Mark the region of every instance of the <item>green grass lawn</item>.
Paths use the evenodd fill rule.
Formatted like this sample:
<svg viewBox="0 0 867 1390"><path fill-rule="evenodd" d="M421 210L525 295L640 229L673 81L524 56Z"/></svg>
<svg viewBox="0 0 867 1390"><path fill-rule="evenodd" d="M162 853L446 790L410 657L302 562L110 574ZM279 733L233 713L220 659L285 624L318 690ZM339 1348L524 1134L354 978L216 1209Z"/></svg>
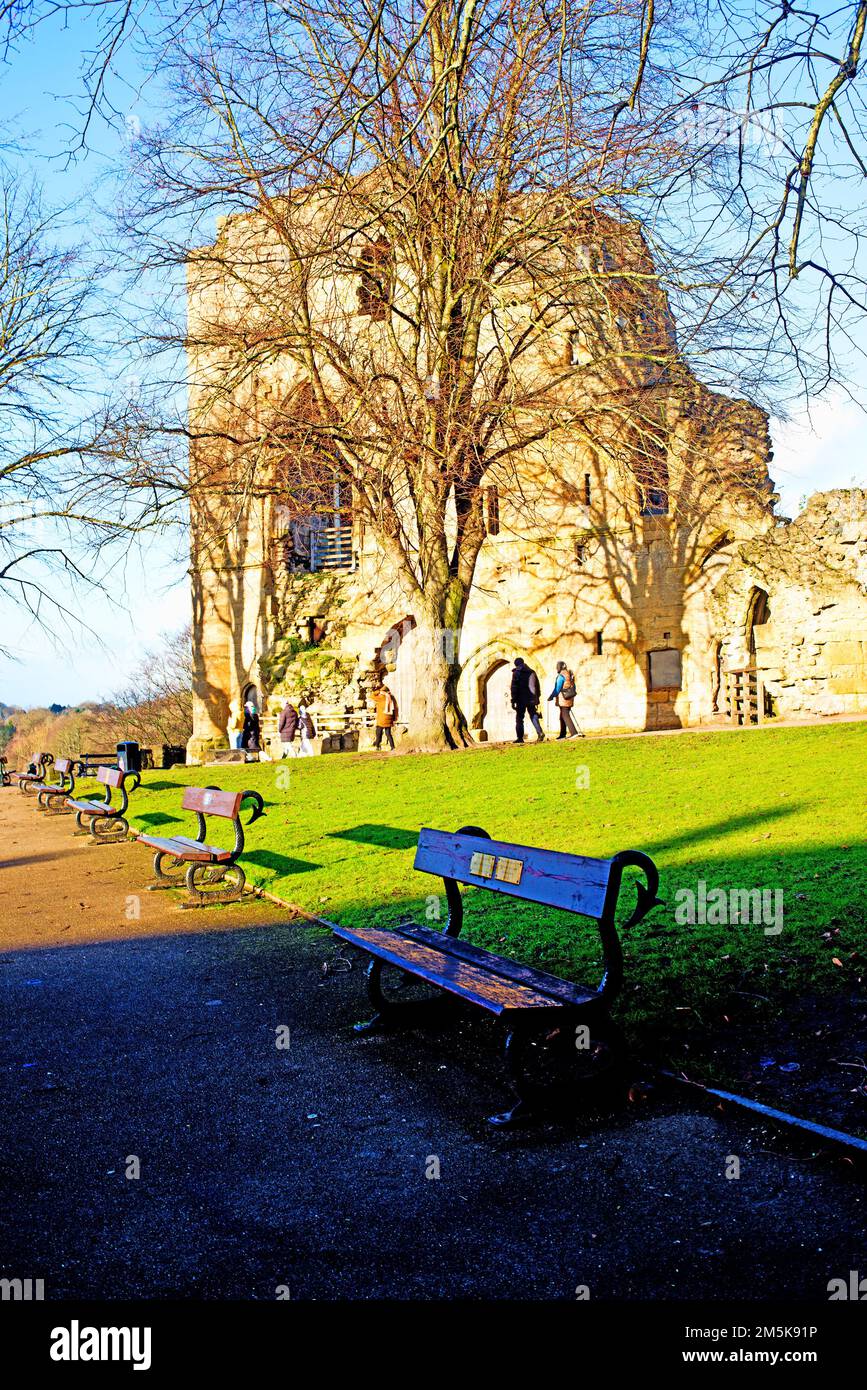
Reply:
<svg viewBox="0 0 867 1390"><path fill-rule="evenodd" d="M641 849L656 859L665 904L628 935L626 989L620 1012L640 1038L653 1038L675 1061L683 1038L707 1038L724 1022L731 995L763 997L780 1013L794 994L857 991L865 963L865 903L864 770L867 765L867 722L831 726L608 740L483 749L471 753L393 757L336 755L275 764L180 769L149 773L132 800L131 824L160 833L191 832L192 819L180 814L181 787L187 783L256 788L266 798L267 815L250 829L244 862L249 880L308 910L345 923L390 924L407 915L431 916L442 906L441 881L413 871L414 844L421 825L452 829L475 823L501 839L606 857L623 848ZM600 953L594 923L470 890L467 897L466 933L479 943L586 983L598 980ZM680 925L674 920L677 889L696 889L699 879L715 887L783 890L784 924L780 935L766 935L761 925ZM229 828L210 821L212 839ZM143 882L148 872L147 852L141 848Z"/></svg>

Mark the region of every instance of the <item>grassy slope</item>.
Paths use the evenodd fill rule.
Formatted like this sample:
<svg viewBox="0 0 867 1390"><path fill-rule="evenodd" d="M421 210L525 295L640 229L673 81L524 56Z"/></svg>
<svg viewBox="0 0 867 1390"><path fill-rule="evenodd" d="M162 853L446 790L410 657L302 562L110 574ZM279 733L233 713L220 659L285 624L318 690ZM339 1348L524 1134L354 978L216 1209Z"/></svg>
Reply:
<svg viewBox="0 0 867 1390"><path fill-rule="evenodd" d="M169 833L191 824L179 812L181 786L187 782L256 787L268 802L268 815L251 829L244 861L250 880L312 911L349 923L393 923L402 915L437 911L441 881L413 872L413 849L418 828L426 824L450 829L477 823L498 838L601 856L629 847L648 851L660 866L664 906L633 931L627 944L626 1016L643 1037L652 1033L677 1056L679 1036L710 1033L733 991L758 992L783 1006L790 991L832 991L857 985L864 963L849 954L865 944L864 770L867 765L867 723L830 726L483 749L470 754L384 758L338 755L280 764L151 772L133 801L132 824ZM599 945L591 922L478 894L468 904L466 933L485 945L589 983L598 977ZM785 930L769 938L759 926L678 926L674 921L675 891L703 880L711 887L783 889ZM580 765L589 769L589 789L581 788ZM833 943L823 940L822 931L841 927Z"/></svg>

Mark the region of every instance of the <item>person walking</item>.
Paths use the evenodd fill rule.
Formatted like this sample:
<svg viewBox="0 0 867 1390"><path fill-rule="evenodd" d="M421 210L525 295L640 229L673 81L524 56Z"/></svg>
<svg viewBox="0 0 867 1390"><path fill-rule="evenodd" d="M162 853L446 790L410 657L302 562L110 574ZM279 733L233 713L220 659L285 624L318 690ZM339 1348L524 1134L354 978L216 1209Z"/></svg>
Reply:
<svg viewBox="0 0 867 1390"><path fill-rule="evenodd" d="M242 738L242 746L245 752L245 761L257 761L260 750L260 720L256 705L251 701L247 701L244 706L244 714Z"/></svg>
<svg viewBox="0 0 867 1390"><path fill-rule="evenodd" d="M573 673L564 661L558 661L556 668L557 672L554 687L548 701L555 701L558 709L560 725L559 739L584 737L583 733L576 726L571 712L577 692Z"/></svg>
<svg viewBox="0 0 867 1390"><path fill-rule="evenodd" d="M524 719L528 715L537 735L537 741L542 742L545 738L538 712L541 689L538 678L534 670L526 664L523 658L517 657L514 663L511 681L511 704L516 713L516 742L522 745L524 741Z"/></svg>
<svg viewBox="0 0 867 1390"><path fill-rule="evenodd" d="M231 749L241 750L243 743L243 718L240 701L233 701L230 705L229 721L227 731L228 742Z"/></svg>
<svg viewBox="0 0 867 1390"><path fill-rule="evenodd" d="M298 708L298 729L300 736L299 756L314 756L314 751L311 740L316 736L316 729L307 701L301 701Z"/></svg>
<svg viewBox="0 0 867 1390"><path fill-rule="evenodd" d="M372 697L375 708L375 723L374 746L375 750L381 750L383 734L392 752L395 747L392 730L398 712L397 703L392 693L386 685L381 681L373 691Z"/></svg>
<svg viewBox="0 0 867 1390"><path fill-rule="evenodd" d="M299 712L291 702L287 699L280 714L278 722L278 731L282 749L282 758L294 756L294 737L298 727L299 719Z"/></svg>

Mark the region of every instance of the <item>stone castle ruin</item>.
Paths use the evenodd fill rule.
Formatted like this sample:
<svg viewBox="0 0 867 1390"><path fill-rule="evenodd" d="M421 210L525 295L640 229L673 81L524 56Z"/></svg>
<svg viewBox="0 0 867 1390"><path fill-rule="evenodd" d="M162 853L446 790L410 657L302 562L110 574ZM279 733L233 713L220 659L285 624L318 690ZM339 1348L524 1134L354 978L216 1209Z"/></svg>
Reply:
<svg viewBox="0 0 867 1390"><path fill-rule="evenodd" d="M672 349L676 331L663 295L651 291L612 314L610 304L552 328L532 357L539 380L586 402L591 422L604 384L597 363L618 359L618 412L607 411L607 429L582 428L571 396L569 423L527 446L509 470L483 479L484 537L460 629L442 633L458 670L458 698L475 740L514 738L509 689L511 662L520 654L537 669L547 696L556 662L565 659L577 678L575 716L585 732L650 730L696 725L729 715L740 672L753 673L757 717L829 715L867 711L867 493L857 489L816 494L794 521L776 516L767 418L755 405L711 392L693 377ZM190 414L193 431L192 565L194 652L194 730L188 757L205 762L226 748L243 701L253 696L262 710L265 740L276 736L276 715L286 698L313 697L324 750L367 745L370 686L383 674L404 713L427 670L417 643L418 619L373 528L354 504L352 480L311 453L301 482L294 466L305 446L287 437L284 450L261 449L262 422L316 410L298 354L259 350L269 340L261 303L248 287L259 273L271 284L270 315L282 261L266 218L241 214L223 220L215 243L192 256L189 273ZM358 339L376 334L387 308L371 287L370 267L382 244L373 240L328 286ZM648 369L648 337L668 346L666 370ZM628 229L629 254L650 261L638 231ZM642 446L629 452L623 441L641 420Z"/></svg>

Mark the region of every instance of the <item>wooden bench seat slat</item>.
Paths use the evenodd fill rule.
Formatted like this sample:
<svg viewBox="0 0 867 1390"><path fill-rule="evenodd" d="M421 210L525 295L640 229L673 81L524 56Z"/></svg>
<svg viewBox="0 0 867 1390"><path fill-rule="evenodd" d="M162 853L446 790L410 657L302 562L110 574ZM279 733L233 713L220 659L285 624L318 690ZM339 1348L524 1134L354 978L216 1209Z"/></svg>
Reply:
<svg viewBox="0 0 867 1390"><path fill-rule="evenodd" d="M563 1005L583 1004L595 997L596 990L573 982L564 980L516 961L498 956L461 938L452 937L443 932L415 923L402 923L395 930L396 934L412 938L430 946L440 952L459 957L484 968L491 973L498 974L517 983L521 983L550 996Z"/></svg>
<svg viewBox="0 0 867 1390"><path fill-rule="evenodd" d="M460 833L454 834L426 827L420 831L414 865L416 869L525 900L581 914L599 920L603 915L612 861L591 858L482 838ZM519 882L512 882L470 871L473 856L479 854L498 860L515 860L521 865Z"/></svg>
<svg viewBox="0 0 867 1390"><path fill-rule="evenodd" d="M94 801L80 800L67 798L67 803L72 809L89 814L97 814L101 816L121 816L120 809L98 800Z"/></svg>
<svg viewBox="0 0 867 1390"><path fill-rule="evenodd" d="M157 837L143 833L138 835L138 841L164 853L193 862L211 863L216 862L229 862L233 857L232 850L200 843L188 837L180 836L169 838Z"/></svg>
<svg viewBox="0 0 867 1390"><path fill-rule="evenodd" d="M498 1016L514 1010L524 1013L529 1009L562 1007L559 1001L528 986L505 978L467 960L445 954L440 950L386 929L354 929L335 926L335 934L398 967L407 967L416 976L470 1001Z"/></svg>

